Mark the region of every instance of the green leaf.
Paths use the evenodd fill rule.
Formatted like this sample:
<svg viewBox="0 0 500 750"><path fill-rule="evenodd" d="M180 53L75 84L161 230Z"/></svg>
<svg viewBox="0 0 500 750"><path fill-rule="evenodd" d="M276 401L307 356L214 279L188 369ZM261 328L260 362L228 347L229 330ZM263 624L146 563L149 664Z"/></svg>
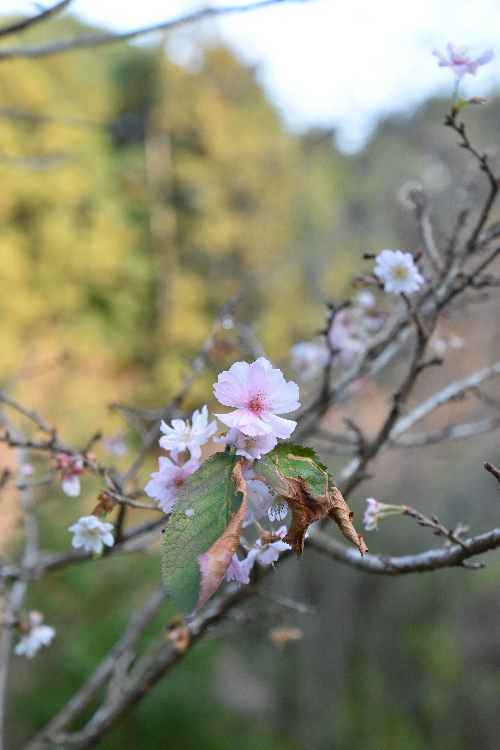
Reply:
<svg viewBox="0 0 500 750"><path fill-rule="evenodd" d="M288 485L279 474L295 479L300 476L314 494L321 496L328 494L333 486L325 465L320 460L312 449L289 443L280 443L274 450L254 462L253 469L257 475L263 477L267 484L280 493L288 491Z"/></svg>
<svg viewBox="0 0 500 750"><path fill-rule="evenodd" d="M239 457L227 453L216 453L211 457L192 475L185 482L180 492L167 526L165 534L163 565L163 580L173 601L181 610L190 613L196 609L200 590L200 570L197 558L200 554L205 553L222 534L230 518L230 512L236 512L241 502L241 495L236 498L234 482L230 479L233 468ZM186 510L194 509L194 514L186 517Z"/></svg>

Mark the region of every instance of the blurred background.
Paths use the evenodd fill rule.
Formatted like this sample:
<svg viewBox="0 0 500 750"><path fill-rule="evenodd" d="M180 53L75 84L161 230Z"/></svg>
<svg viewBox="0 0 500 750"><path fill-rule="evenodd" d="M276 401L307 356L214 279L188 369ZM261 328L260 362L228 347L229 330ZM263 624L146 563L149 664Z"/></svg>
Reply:
<svg viewBox="0 0 500 750"><path fill-rule="evenodd" d="M367 111L363 93L351 98L351 121L317 114L313 122L284 107L285 93L277 94L269 60L260 68L248 58L259 53L256 42L245 59L237 37L205 25L179 37L161 37L144 44L121 44L41 58L3 60L0 81L0 375L2 388L59 428L62 439L83 447L96 431L125 440L125 456L102 442L95 447L101 459L121 467L130 462L137 441L111 403L144 408L166 406L178 391L223 302L238 295L234 318L262 343L266 356L295 380L288 349L324 327L325 302L353 297L352 277L373 267L361 257L387 248L416 252L421 243L408 191L418 185L428 196L437 243L446 243L461 206L477 207L487 190L481 175L442 122L449 105L454 75L438 67L429 33L429 66L445 80L449 95L424 88L414 67L410 83L419 96ZM358 573L308 550L298 565L290 558L264 581L269 592L307 604L310 613L280 610L280 621L264 615L266 601L258 599L247 604L249 623L231 619L207 637L98 748L105 750L127 747L268 750L303 748L355 750L498 750L498 703L500 698L499 559L491 552L485 570L454 570L390 579ZM67 700L114 643L134 607L141 605L160 580L160 549L154 546L150 555L134 555L54 572L32 588L28 608L41 610L59 636L31 662L14 656L10 704L9 749L21 747ZM500 461L494 435L384 454L349 502L360 520L368 495L385 502L406 503L450 526L462 521L476 534L498 525L498 487L481 463ZM449 312L434 346L446 363L426 375L413 402L499 358L499 303L480 292ZM68 526L94 507L99 483L86 475L81 499L67 498L57 486L38 493L43 549L68 548ZM404 356L329 415L324 426L337 428L346 416L373 433L404 366ZM469 85L473 94L489 92L487 105L466 110L468 131L499 170L500 101L485 67ZM441 544L408 518L394 517L366 536L371 553L406 554ZM182 406L213 410L212 385L219 372L241 357L230 326ZM91 30L83 21L67 15L2 41L7 46ZM3 496L0 538L4 558L15 554L19 525L13 496ZM428 421L437 430L468 413L479 418L483 412L467 398ZM303 638L279 648L269 636L276 625L301 629ZM486 32L482 39L444 39L472 43L477 54L488 48L489 8L473 4ZM358 43L353 29L351 45L369 70L371 50ZM138 480L143 487L158 461L153 450ZM321 452L335 476L347 459ZM350 81L348 61L329 76ZM303 402L316 385L300 382ZM386 295L377 293L379 307L389 309ZM47 467L34 461L37 474Z"/></svg>

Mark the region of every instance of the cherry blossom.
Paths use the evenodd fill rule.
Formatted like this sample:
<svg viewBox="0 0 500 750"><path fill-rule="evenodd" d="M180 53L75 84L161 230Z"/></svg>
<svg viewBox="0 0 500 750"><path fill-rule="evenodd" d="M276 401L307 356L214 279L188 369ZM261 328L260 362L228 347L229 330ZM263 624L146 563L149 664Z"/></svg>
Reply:
<svg viewBox="0 0 500 750"><path fill-rule="evenodd" d="M490 62L493 56L493 51L490 50L475 58L472 58L467 55L469 48L465 46L458 47L450 43L447 46L449 58L446 57L436 49L433 53L439 60L438 66L449 66L453 71L457 81L461 80L465 74L475 75L478 67Z"/></svg>
<svg viewBox="0 0 500 750"><path fill-rule="evenodd" d="M284 438L289 438L297 423L277 416L275 414L294 412L300 405L298 401L299 391L298 386L292 381L286 382L281 371L273 368L265 358L261 357L250 365L245 362L236 362L229 370L220 374L214 389L215 396L223 405L236 407L236 411L226 414L215 414L221 421L231 428L237 428L246 435L252 437L267 435Z"/></svg>
<svg viewBox="0 0 500 750"><path fill-rule="evenodd" d="M13 650L16 655L23 655L29 659L33 658L42 646L49 646L57 631L53 627L43 624L43 616L38 612L31 612L29 616L30 626L28 632L22 635L20 641L15 645Z"/></svg>
<svg viewBox="0 0 500 750"><path fill-rule="evenodd" d="M74 534L72 541L72 546L76 549L83 547L85 551L100 554L103 549L103 544L111 548L115 542L113 536L110 532L114 529L113 524L101 521L94 515L81 517L76 523L67 529Z"/></svg>
<svg viewBox="0 0 500 750"><path fill-rule="evenodd" d="M304 381L308 381L312 380L319 374L329 361L330 355L328 347L323 342L310 341L306 342L300 342L294 345L290 349L290 353L292 366Z"/></svg>
<svg viewBox="0 0 500 750"><path fill-rule="evenodd" d="M64 493L70 497L76 497L80 495L81 489L81 483L78 475L84 471L84 464L83 457L79 455L68 455L61 453L56 455L56 470L60 471L62 475L62 482L61 486Z"/></svg>
<svg viewBox="0 0 500 750"><path fill-rule="evenodd" d="M377 263L374 269L374 273L384 282L384 288L386 292L403 293L410 294L418 290L425 281L424 277L420 274L414 262L412 255L408 252L404 253L400 250L393 251L385 248L376 258Z"/></svg>
<svg viewBox="0 0 500 750"><path fill-rule="evenodd" d="M168 426L162 419L161 424L161 429L164 434L159 441L160 446L166 450L170 451L172 458L176 461L179 453L184 451L189 450L191 457L201 458L201 445L205 444L208 440L217 430L217 424L214 419L208 424L208 409L205 404L201 411L197 410L193 413L191 422L178 419L172 420L172 427Z"/></svg>
<svg viewBox="0 0 500 750"><path fill-rule="evenodd" d="M251 466L243 466L242 475L246 482L247 496L247 506L243 526L244 528L266 515L277 497L274 492L265 484L262 481L255 479L256 475Z"/></svg>
<svg viewBox="0 0 500 750"><path fill-rule="evenodd" d="M355 298L350 306L337 312L329 329L329 339L334 349L338 350L340 359L349 364L360 352L364 351L369 338L379 331L384 324L386 316L376 309L376 299L371 293L363 291Z"/></svg>
<svg viewBox="0 0 500 750"><path fill-rule="evenodd" d="M199 462L197 457L193 456L187 462L180 466L169 459L165 457L159 457L159 471L151 474L151 479L145 487L145 491L148 496L155 499L161 509L167 514L171 512L173 508L181 488L187 478L193 474L199 467Z"/></svg>
<svg viewBox="0 0 500 750"><path fill-rule="evenodd" d="M287 532L287 526L282 526L273 534L267 534L263 535L263 539L260 538L256 540L256 546L248 551L247 557L243 563L245 570L249 573L253 565L256 560L263 564L270 564L278 560L280 553L291 548L288 544L282 541Z"/></svg>
<svg viewBox="0 0 500 750"><path fill-rule="evenodd" d="M403 514L406 510L401 506L381 503L372 498L367 498L367 507L365 511L363 521L366 531L378 530L378 524L383 517L390 515Z"/></svg>
<svg viewBox="0 0 500 750"><path fill-rule="evenodd" d="M234 579L243 584L249 584L249 572L246 568L243 562L239 560L236 554L234 554L231 560L231 562L225 573L225 577L228 582Z"/></svg>
<svg viewBox="0 0 500 750"><path fill-rule="evenodd" d="M276 446L277 440L273 434L269 434L252 437L244 434L238 429L233 427L225 436L213 438L214 442L223 443L230 445L235 445L236 449L235 453L246 458L250 461L261 458L261 456L268 453Z"/></svg>

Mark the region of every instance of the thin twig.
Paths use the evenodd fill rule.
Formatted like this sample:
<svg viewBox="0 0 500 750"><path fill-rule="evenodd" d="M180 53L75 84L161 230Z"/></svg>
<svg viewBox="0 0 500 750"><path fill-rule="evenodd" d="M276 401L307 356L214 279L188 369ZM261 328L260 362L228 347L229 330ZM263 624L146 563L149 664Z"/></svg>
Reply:
<svg viewBox="0 0 500 750"><path fill-rule="evenodd" d="M72 50L107 45L121 41L126 41L155 32L168 30L209 18L255 10L286 2L293 2L297 0L261 0L251 5L238 5L221 8L205 8L172 20L137 29L132 31L119 34L108 33L102 34L89 33L69 38L54 39L47 42L28 44L8 49L4 48L0 49L0 59L27 57L39 57L66 52Z"/></svg>

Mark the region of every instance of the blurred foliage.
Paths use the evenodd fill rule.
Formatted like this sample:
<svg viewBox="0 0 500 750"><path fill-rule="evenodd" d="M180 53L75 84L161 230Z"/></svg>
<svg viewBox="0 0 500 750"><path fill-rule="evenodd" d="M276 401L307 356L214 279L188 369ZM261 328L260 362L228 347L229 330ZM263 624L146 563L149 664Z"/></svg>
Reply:
<svg viewBox="0 0 500 750"><path fill-rule="evenodd" d="M258 85L255 71L241 64L227 48L200 44L198 68L175 66L160 48L121 45L32 60L4 60L0 82L0 243L3 261L0 283L1 384L61 429L63 437L83 444L97 428L113 431L122 423L102 411L110 401L149 406L165 405L178 388L223 301L240 292L237 317L256 328L270 359L286 361L289 346L321 327L324 300L352 294L349 282L363 267L360 255L387 247L417 251L421 239L406 194L418 182L429 196L438 241L448 234L462 204L476 211L484 186L441 121L449 103L433 100L411 115L384 120L364 152L347 158L336 151L333 132L317 130L298 136L288 131ZM269 582L270 590L317 606L317 616L288 615L305 633L304 640L278 651L268 638L269 623L263 620L243 626L229 622L218 639L203 641L99 747L198 748L270 750L289 748L392 750L496 750L500 741L496 718L499 694L498 562L480 574L460 570L395 580L367 577L311 554L298 565L289 560ZM160 558L153 554L106 560L53 573L34 587L27 606L41 609L59 636L32 663L14 656L10 737L13 748L54 715L117 638L130 613L160 581ZM447 523L471 520L471 498L485 497L492 480L471 469L470 448L454 445L449 452L437 446L430 464L419 450L408 459L385 455L369 491L392 502L410 501L428 514L445 512ZM67 526L95 504L96 487L85 477L83 499L73 501L52 490L40 498L43 546L55 549L68 547ZM476 367L499 346L498 307L463 308L465 332L481 331L460 361L449 355L454 374ZM407 519L394 520L368 540L372 550L400 553L429 546L433 540ZM497 143L500 102L464 114L480 144ZM184 406L204 404L217 373L237 356L232 351L212 360ZM474 531L496 524L496 509L484 502L474 507ZM369 425L384 394L368 389L357 398ZM53 33L65 35L83 27L69 18L50 24ZM167 606L151 629L159 631L172 614ZM476 442L474 456L489 449L489 437ZM18 39L36 39L49 31L40 27ZM354 506L360 514L364 495L357 495ZM430 373L436 387L445 375Z"/></svg>

